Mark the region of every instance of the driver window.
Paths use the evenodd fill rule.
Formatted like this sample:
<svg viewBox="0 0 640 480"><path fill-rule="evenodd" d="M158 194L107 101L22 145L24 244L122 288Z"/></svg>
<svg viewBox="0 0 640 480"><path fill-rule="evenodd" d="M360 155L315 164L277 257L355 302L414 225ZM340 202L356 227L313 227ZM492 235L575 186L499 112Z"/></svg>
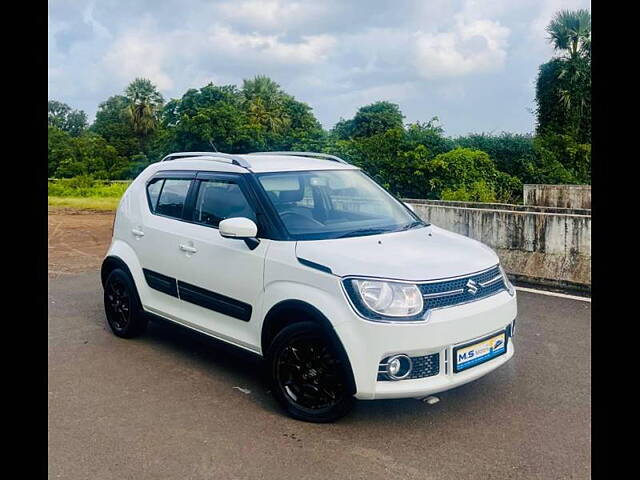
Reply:
<svg viewBox="0 0 640 480"><path fill-rule="evenodd" d="M256 222L256 216L254 210L251 208L238 184L230 180L214 179L201 181L199 188L194 211L194 221L207 225L217 227L221 221L227 218L242 217L248 218Z"/></svg>

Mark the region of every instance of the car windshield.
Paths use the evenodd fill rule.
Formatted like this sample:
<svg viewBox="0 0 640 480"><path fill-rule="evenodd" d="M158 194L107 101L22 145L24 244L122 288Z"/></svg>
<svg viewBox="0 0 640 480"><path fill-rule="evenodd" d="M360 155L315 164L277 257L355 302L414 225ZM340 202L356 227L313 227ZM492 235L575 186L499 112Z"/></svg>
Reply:
<svg viewBox="0 0 640 480"><path fill-rule="evenodd" d="M291 237L301 240L327 239L376 234L423 227L424 223L406 207L359 170L322 170L314 171L266 173L257 175L261 184L280 217Z"/></svg>

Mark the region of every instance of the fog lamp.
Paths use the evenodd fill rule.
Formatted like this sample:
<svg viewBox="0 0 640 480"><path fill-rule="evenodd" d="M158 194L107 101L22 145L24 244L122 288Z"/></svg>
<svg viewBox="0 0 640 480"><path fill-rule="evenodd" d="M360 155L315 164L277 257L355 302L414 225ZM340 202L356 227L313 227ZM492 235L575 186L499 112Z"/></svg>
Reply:
<svg viewBox="0 0 640 480"><path fill-rule="evenodd" d="M411 358L403 354L388 357L386 369L386 373L389 378L393 380L400 380L406 378L411 373L412 367L412 363Z"/></svg>

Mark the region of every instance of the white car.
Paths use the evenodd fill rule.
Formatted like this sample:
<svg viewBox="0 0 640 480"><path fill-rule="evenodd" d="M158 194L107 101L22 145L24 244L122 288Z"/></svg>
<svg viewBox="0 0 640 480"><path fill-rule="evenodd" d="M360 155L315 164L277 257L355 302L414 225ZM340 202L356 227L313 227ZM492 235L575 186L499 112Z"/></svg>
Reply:
<svg viewBox="0 0 640 480"><path fill-rule="evenodd" d="M476 241L444 230L421 220L409 207L393 197L358 168L334 156L307 152L264 152L242 155L202 152L173 153L146 168L130 185L118 206L111 244L101 270L107 320L114 334L130 338L143 332L149 318L160 317L263 356L274 396L294 418L317 422L333 421L348 412L356 399L420 398L456 387L481 377L507 362L514 354L513 336L517 311L516 293L492 249Z"/></svg>

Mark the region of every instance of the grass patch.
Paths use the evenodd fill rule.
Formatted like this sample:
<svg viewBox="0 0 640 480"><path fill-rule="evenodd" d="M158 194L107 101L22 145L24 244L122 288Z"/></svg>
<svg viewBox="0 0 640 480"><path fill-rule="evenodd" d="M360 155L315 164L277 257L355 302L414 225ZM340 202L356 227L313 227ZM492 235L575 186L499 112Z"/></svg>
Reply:
<svg viewBox="0 0 640 480"><path fill-rule="evenodd" d="M111 183L106 181L96 180L90 177L85 176L71 178L57 180L48 182L48 195L51 197L79 197L120 198L124 193L130 183Z"/></svg>
<svg viewBox="0 0 640 480"><path fill-rule="evenodd" d="M69 208L81 210L114 211L117 209L120 198L110 197L66 197L48 196L48 205L52 207Z"/></svg>
<svg viewBox="0 0 640 480"><path fill-rule="evenodd" d="M52 207L69 208L83 210L112 211L116 210L120 199L128 187L129 183L112 183L95 179L85 176L51 181L48 184L48 205Z"/></svg>

